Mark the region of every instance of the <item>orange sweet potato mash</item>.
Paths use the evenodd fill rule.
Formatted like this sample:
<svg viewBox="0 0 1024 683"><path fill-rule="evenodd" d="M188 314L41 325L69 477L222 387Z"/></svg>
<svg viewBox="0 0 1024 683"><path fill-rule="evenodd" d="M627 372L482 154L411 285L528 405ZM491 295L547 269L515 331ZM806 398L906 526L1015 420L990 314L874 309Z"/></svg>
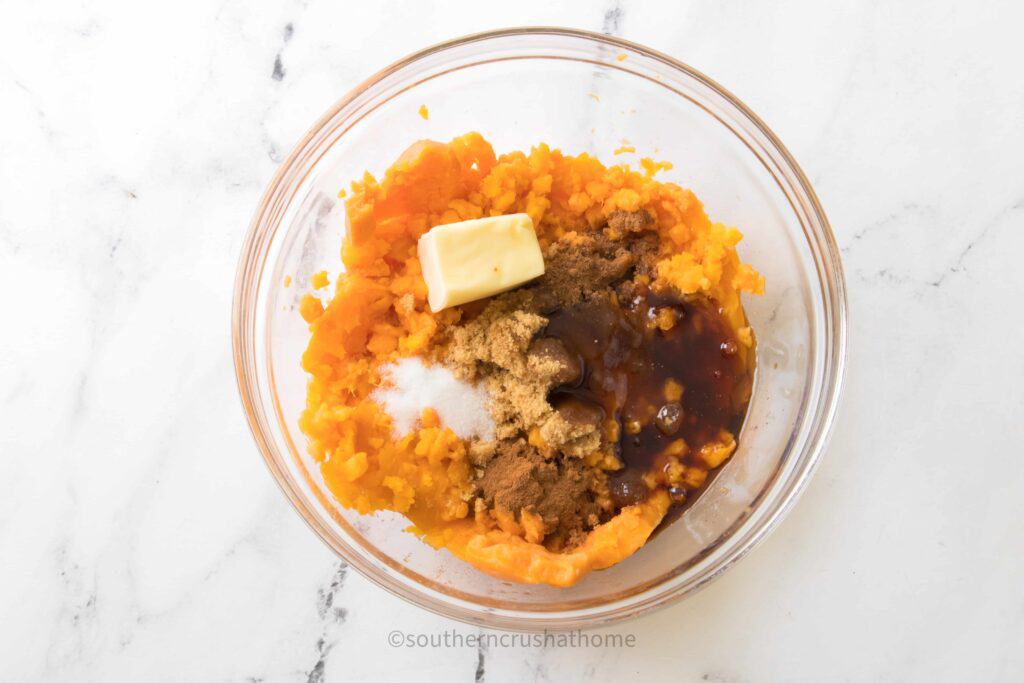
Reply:
<svg viewBox="0 0 1024 683"><path fill-rule="evenodd" d="M749 266L739 262L734 246L741 238L739 231L710 221L695 194L674 184L655 180L653 175L666 165L644 160L641 173L622 165L607 167L590 155L568 156L542 143L527 152L513 152L497 157L490 144L478 133L470 133L446 143L423 141L413 144L379 180L368 173L352 185L346 203L349 225L342 252L345 269L326 308L309 294L301 302L300 313L309 323L312 335L301 362L311 378L300 424L329 489L340 504L364 514L386 509L404 514L427 543L444 548L488 574L515 581L569 587L591 570L610 567L641 547L669 509L668 496L661 490L591 531L585 542L568 552L556 553L526 539L527 532L473 513L468 506L471 473L466 443L441 424L433 411L425 411L418 429L403 438L394 437L390 416L368 396L381 383L380 368L399 357L424 354L440 329L459 320L459 308L431 313L416 253L417 239L434 225L523 211L532 217L542 247L571 232L583 232L604 224L612 212L644 209L655 216L663 239L657 277L686 293L705 293L718 301L741 341L751 339L740 303L740 291L761 292L764 280Z"/></svg>

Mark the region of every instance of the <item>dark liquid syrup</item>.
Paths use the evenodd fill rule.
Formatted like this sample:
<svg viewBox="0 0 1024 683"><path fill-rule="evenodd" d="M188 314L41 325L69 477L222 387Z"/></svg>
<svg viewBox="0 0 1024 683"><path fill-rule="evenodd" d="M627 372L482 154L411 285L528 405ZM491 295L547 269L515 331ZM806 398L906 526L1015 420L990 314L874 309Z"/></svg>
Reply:
<svg viewBox="0 0 1024 683"><path fill-rule="evenodd" d="M569 402L599 409L618 424L615 453L624 467L608 477L613 500L620 506L639 502L648 492L642 481L643 475L664 466L663 452L676 439L683 438L689 448L680 463L706 468L699 460L700 446L717 440L721 429L738 435L749 402L753 377L753 352L741 347L732 329L715 302L705 297L680 298L660 295L640 289L622 303L615 296L599 297L548 314L549 322L543 334L560 340L569 352L579 357L583 371L573 384L555 387L548 398L555 407ZM713 473L700 488L680 493L666 520L673 519L707 487ZM672 379L684 388L677 402L666 398L665 385ZM667 331L657 325L659 315L675 319Z"/></svg>

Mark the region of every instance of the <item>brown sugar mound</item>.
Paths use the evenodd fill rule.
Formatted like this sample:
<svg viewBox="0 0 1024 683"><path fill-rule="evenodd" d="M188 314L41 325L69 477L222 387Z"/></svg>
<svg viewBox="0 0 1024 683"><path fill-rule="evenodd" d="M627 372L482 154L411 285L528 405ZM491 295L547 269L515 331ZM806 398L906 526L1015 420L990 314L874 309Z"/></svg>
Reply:
<svg viewBox="0 0 1024 683"><path fill-rule="evenodd" d="M483 382L491 399L490 409L495 422L497 439L514 438L522 431L548 420L552 411L545 397L554 380L565 371L556 359L538 354L530 355L529 350L533 336L548 322L541 316L525 309L523 297L512 296L495 302L467 324L452 328L443 361L462 379Z"/></svg>

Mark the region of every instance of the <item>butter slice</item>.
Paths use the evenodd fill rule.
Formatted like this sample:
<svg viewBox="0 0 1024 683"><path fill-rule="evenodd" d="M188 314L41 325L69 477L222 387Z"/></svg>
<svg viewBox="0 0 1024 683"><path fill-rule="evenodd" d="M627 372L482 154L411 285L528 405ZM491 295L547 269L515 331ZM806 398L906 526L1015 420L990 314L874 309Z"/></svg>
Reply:
<svg viewBox="0 0 1024 683"><path fill-rule="evenodd" d="M418 255L421 263L423 276L428 288L428 300L431 310L436 312L446 308L505 292L544 274L544 263L531 218L526 214L514 214L464 221L435 227L419 238Z"/></svg>

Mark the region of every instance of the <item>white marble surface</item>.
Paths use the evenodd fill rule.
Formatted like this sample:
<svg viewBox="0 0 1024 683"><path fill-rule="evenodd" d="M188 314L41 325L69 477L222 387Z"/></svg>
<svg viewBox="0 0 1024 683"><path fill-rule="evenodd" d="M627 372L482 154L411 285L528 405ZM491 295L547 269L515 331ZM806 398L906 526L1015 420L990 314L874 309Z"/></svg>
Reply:
<svg viewBox="0 0 1024 683"><path fill-rule="evenodd" d="M1024 356L1021 352L1024 224L1024 6L1014 2L643 2L381 3L332 0L39 3L5 0L0 25L0 289L4 310L0 354L0 679L9 680L371 681L412 679L497 681L598 680L1021 680L1024 674ZM411 49L468 32L516 24L560 24L612 32L676 55L727 85L773 126L811 177L829 213L846 261L852 320L848 387L832 445L807 493L774 535L722 579L692 599L611 631L636 634L635 648L506 648L394 649L385 642L387 632L476 632L406 605L344 569L289 508L258 457L236 397L229 345L229 301L240 241L258 197L282 156L315 118L358 80Z"/></svg>

